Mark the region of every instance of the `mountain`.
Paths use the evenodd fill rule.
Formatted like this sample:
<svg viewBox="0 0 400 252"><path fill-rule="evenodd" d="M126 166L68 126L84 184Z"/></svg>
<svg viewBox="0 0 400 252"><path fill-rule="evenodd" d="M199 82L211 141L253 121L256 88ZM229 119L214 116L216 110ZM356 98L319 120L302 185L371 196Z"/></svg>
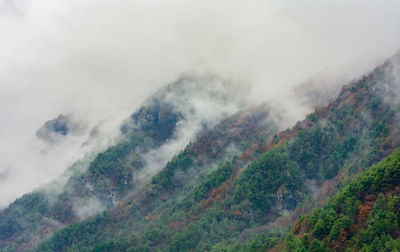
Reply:
<svg viewBox="0 0 400 252"><path fill-rule="evenodd" d="M55 141L59 138L63 137L69 134L75 135L81 133L84 126L80 125L77 121L74 120L72 116L60 114L57 118L46 122L41 128L37 130L36 135L39 138L45 141L51 142Z"/></svg>
<svg viewBox="0 0 400 252"><path fill-rule="evenodd" d="M115 205L130 192L140 187L192 138L213 125L221 119L243 107L246 102L238 97L236 91L231 89L227 82L214 76L201 77L191 76L185 76L175 82L160 90L154 95L145 101L143 105L121 125L121 133L117 144L100 153L90 153L83 159L78 161L71 166L60 179L18 199L0 213L0 248L7 250L24 250L35 245L39 241L48 237L56 230L64 226L87 218ZM68 117L62 115L57 118L48 122L38 131L38 135L62 136L64 132L70 132L70 125L74 125Z"/></svg>
<svg viewBox="0 0 400 252"><path fill-rule="evenodd" d="M214 81L181 80L163 89L149 100L121 126L121 141L79 167L79 163L71 167L70 178L60 193L48 193L43 189L24 196L0 213L0 245L3 249L21 251L31 247L35 251L149 251L158 249L164 251L257 251L268 250L326 248L341 250L360 247L359 244L388 243L399 248L387 235L397 240L398 229L385 230L385 237L374 231L376 221L354 222L358 207L379 205L371 218L380 218L380 209L394 222L397 211L392 211L397 201L391 198L399 181L397 163L400 145L399 114L400 109L398 96L400 52L367 75L343 87L336 99L324 107L320 107L290 128L282 129L281 122L289 119L273 104L264 104L243 109L247 105L222 85L199 86L195 83L210 83ZM342 238L358 237L364 232L366 238L352 244ZM362 217L368 216L370 210L364 208ZM371 231L362 231L366 227L371 225ZM350 232L352 223L358 226ZM284 236L292 226L291 234ZM386 180L379 181L382 174ZM307 92L314 98L315 93ZM312 211L325 205L323 209Z"/></svg>

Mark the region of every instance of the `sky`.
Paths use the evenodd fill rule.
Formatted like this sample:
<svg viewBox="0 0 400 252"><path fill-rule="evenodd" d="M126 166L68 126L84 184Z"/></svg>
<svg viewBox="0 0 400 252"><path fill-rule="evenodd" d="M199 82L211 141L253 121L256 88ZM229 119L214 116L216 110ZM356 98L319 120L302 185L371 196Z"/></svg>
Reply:
<svg viewBox="0 0 400 252"><path fill-rule="evenodd" d="M187 73L214 74L248 87L250 100L257 103L277 97L284 97L287 90L301 82L322 72L329 72L329 78L350 80L366 73L400 49L400 1L396 0L214 0L195 1L191 0L84 0L0 0L0 208L5 206L19 196L57 177L72 163L87 152L80 147L86 135L71 137L56 146L43 143L36 138L35 133L45 122L63 114L73 114L76 119L86 125L88 130L102 121L102 147L111 143L116 136L120 122L136 109L149 95Z"/></svg>

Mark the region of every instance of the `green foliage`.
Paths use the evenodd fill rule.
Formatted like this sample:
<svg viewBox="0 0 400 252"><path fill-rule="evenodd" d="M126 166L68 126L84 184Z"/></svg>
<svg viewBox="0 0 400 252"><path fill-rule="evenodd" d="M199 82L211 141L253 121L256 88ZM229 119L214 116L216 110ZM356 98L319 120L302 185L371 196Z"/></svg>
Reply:
<svg viewBox="0 0 400 252"><path fill-rule="evenodd" d="M183 232L177 233L173 236L171 244L169 247L169 251L188 251L194 249L201 238L199 235L201 233L198 225L191 225Z"/></svg>
<svg viewBox="0 0 400 252"><path fill-rule="evenodd" d="M213 246L210 251L217 252L225 251L228 252L262 252L266 251L276 245L279 240L278 238L265 235L266 234L255 234L254 236L250 238L245 242L237 242L233 244L228 245L224 243L220 243Z"/></svg>
<svg viewBox="0 0 400 252"><path fill-rule="evenodd" d="M249 252L253 252L266 251L277 244L278 239L277 238L267 237L266 235L262 234L257 234L246 242L240 250L243 251Z"/></svg>
<svg viewBox="0 0 400 252"><path fill-rule="evenodd" d="M303 122L299 122L292 128L278 134L275 129L253 122L265 118L258 113L235 120L231 117L223 121L218 129L207 132L168 163L166 167L147 184L135 191L135 173L144 166L142 155L151 149L155 149L172 137L177 122L183 117L171 107L158 99L151 100L136 113L120 128L126 139L98 155L90 165L88 171L77 172L67 184L68 190L54 198L51 205L43 198L33 194L18 202L0 216L0 241L10 244L10 251L17 243L20 248L25 245L30 233L44 231L51 221L55 220L66 226L38 246L38 251L153 251L158 249L168 251L264 251L276 245L287 251L320 251L353 249L360 251L385 251L399 249L398 231L400 202L394 186L400 180L396 162L385 160L376 168L366 169L399 146L398 139L400 132L394 120L397 116L375 91L374 86L385 78L381 68L367 77L344 88L337 100L327 107L309 115ZM293 238L290 234L284 243L279 243L277 239L256 233L264 232L269 223L286 211L308 209L314 205L312 191L321 189L321 184L335 184L346 169L351 177L344 176L338 186L351 183L338 193L326 206L302 218ZM87 199L94 195L104 201L114 192L121 200L120 204L109 209L106 216L101 214L82 222L70 223L78 219L74 214L74 199ZM232 143L237 144L243 153L237 160L219 165L215 171L209 172L225 153L225 147ZM361 178L351 181L361 170L365 170ZM308 187L310 179L314 184Z"/></svg>
<svg viewBox="0 0 400 252"><path fill-rule="evenodd" d="M3 219L1 222L0 227L0 239L5 240L9 239L12 236L17 232L23 229L22 228L13 218L8 217L7 219Z"/></svg>
<svg viewBox="0 0 400 252"><path fill-rule="evenodd" d="M310 242L309 250L307 251L314 252L319 252L328 251L328 249L317 239L313 239L311 243Z"/></svg>
<svg viewBox="0 0 400 252"><path fill-rule="evenodd" d="M318 119L317 118L315 114L309 114L307 117L307 119L313 122L314 122Z"/></svg>
<svg viewBox="0 0 400 252"><path fill-rule="evenodd" d="M341 190L336 196L329 200L328 204L322 209L316 209L311 215L309 224L306 228L304 235L310 234L313 239L312 242L306 242L306 247L316 246L322 242L333 248L350 246L350 248L362 251L387 251L387 249L399 249L400 196L398 191L393 189L400 187L400 148L387 158L363 173L363 174ZM292 249L302 249L303 245L296 241L296 237L287 236L286 243ZM365 204L370 204L366 200L376 197L372 209ZM386 197L384 193L390 192Z"/></svg>
<svg viewBox="0 0 400 252"><path fill-rule="evenodd" d="M125 158L131 151L134 145L133 143L124 142L114 146L110 147L104 152L99 154L95 160L90 164L89 169L89 173L88 177L92 180L95 186L96 190L101 192L105 191L109 191L111 189L116 189L119 193L123 193L128 190L127 185L130 185L132 178L132 173L130 167L126 164Z"/></svg>
<svg viewBox="0 0 400 252"><path fill-rule="evenodd" d="M286 238L285 243L285 250L283 251L289 251L302 252L306 252L307 250L307 249L303 241L297 237L293 237L290 233Z"/></svg>
<svg viewBox="0 0 400 252"><path fill-rule="evenodd" d="M127 138L116 145L110 147L105 151L101 153L91 162L86 178L93 183L99 197L109 201L105 195L116 192L118 196L123 197L127 192L133 188L133 181L132 172L139 170L144 166L142 160L132 159L128 156L133 153L137 156L151 148L159 146L165 141L172 137L176 124L182 117L180 114L175 112L171 104L162 101L155 98L150 101L148 106L143 106L135 113L131 116L130 121L121 126L121 131Z"/></svg>
<svg viewBox="0 0 400 252"><path fill-rule="evenodd" d="M349 216L345 215L340 215L335 221L330 229L329 238L330 241L337 240L339 237L341 230L347 230L353 222L353 221Z"/></svg>
<svg viewBox="0 0 400 252"><path fill-rule="evenodd" d="M222 165L217 169L210 174L205 181L200 184L193 192L193 196L196 201L199 201L205 197L210 191L212 189L217 187L227 180L231 175L233 170L233 166L232 163L228 162Z"/></svg>
<svg viewBox="0 0 400 252"><path fill-rule="evenodd" d="M239 203L246 199L248 199L254 208L267 212L272 207L275 202L275 195L279 188L285 188L286 192L285 193L301 190L303 185L298 165L294 162L290 160L289 156L285 148L279 147L267 152L259 157L256 161L249 165L247 169L242 173L235 186L234 201Z"/></svg>
<svg viewBox="0 0 400 252"><path fill-rule="evenodd" d="M369 244L373 242L375 238L385 234L391 235L395 235L399 229L399 220L396 215L398 210L393 208L394 211L388 211L387 202L383 194L379 194L376 200L370 217L367 222L368 226L367 228L360 231L359 237L359 241L363 244Z"/></svg>
<svg viewBox="0 0 400 252"><path fill-rule="evenodd" d="M39 245L36 250L39 251L64 251L68 248L85 248L87 243L93 244L101 242L101 238L96 238L95 234L100 233L102 238L107 237L107 232L104 232L104 229L99 229L99 226L105 225L109 220L109 216L105 213L102 214L90 219L86 220L83 225L80 223L74 223L54 233L54 235L47 241Z"/></svg>
<svg viewBox="0 0 400 252"><path fill-rule="evenodd" d="M310 126L303 128L299 122L296 135L280 146L270 149L258 156L257 149L253 155L254 161L244 168L242 173L236 169L240 166L235 160L221 165L211 173L203 172L204 177L198 176L201 161L192 149L187 148L171 160L161 172L152 178L150 190L143 195L139 206L132 207L128 214L129 223L123 218L111 224L113 232L122 232L123 239L117 236L104 237L100 231L89 235L86 243L80 240L73 241L70 247L85 243L86 248L92 248L98 242L96 249L123 249L136 251L162 247L174 251L201 250L211 250L232 251L236 248L244 249L243 244L230 246L236 242L235 238L244 230L262 225L279 215L280 211L295 209L308 192L304 185L307 178L321 182L334 178L347 166L366 168L381 157L380 150L383 140L390 132L388 127L390 120L384 118L384 113L372 113L374 118L369 121L362 121L351 105L347 104L343 108L331 107L323 121L315 114L310 115ZM310 218L309 238L299 239L295 237L285 248L292 251L326 250L325 243L334 242L345 237L351 239L349 232L361 202L354 194L341 198L339 209L331 207L325 211L315 212ZM112 173L121 174L130 169L126 159L122 158L125 154L121 145L121 150L110 148L109 158L103 156L93 168L98 177L111 178L112 184L119 185L121 178ZM253 247L247 247L250 251L268 247L269 242L254 242ZM156 122L155 116L144 111L151 121ZM276 144L286 138L275 137L272 141ZM363 101L368 104L370 98L366 95ZM232 177L232 183L223 184ZM237 179L231 175L240 173ZM105 188L115 188L106 183L101 183L109 186ZM204 144L212 144L208 139ZM143 117L134 120L144 121ZM129 231L134 234L129 238ZM224 185L224 189L218 188Z"/></svg>
<svg viewBox="0 0 400 252"><path fill-rule="evenodd" d="M187 151L183 151L172 159L160 173L156 175L152 178L152 184L157 184L161 186L163 188L167 190L172 190L176 187L178 187L181 182L178 178L175 177L175 173L178 171L182 171L185 172L188 168L194 164L194 159Z"/></svg>
<svg viewBox="0 0 400 252"><path fill-rule="evenodd" d="M34 220L39 216L48 212L49 208L48 203L44 194L40 192L35 192L33 193L27 194L22 197L11 204L8 209L4 212L0 214L0 240L7 240L17 234L25 228L24 223L20 218L21 216L25 217L28 223Z"/></svg>

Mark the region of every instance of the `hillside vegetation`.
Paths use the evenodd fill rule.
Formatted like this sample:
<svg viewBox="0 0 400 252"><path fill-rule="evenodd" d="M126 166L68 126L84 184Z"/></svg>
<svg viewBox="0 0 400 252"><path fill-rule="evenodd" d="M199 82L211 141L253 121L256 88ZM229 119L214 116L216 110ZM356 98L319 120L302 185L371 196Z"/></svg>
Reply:
<svg viewBox="0 0 400 252"><path fill-rule="evenodd" d="M316 209L310 214L301 216L294 225L290 233L286 238L282 248L291 251L328 251L332 250L341 251L393 251L400 249L400 232L399 228L400 218L400 150L397 150L391 155L379 163L363 173L356 179L337 193L337 195L330 199L325 207Z"/></svg>
<svg viewBox="0 0 400 252"><path fill-rule="evenodd" d="M400 144L399 115L400 107L395 91L400 85L397 71L400 60L400 55L396 55L364 77L343 87L338 97L327 106L316 110L291 128L278 132L279 126L274 119L272 107L264 105L243 110L205 129L161 169L144 183L134 177L135 171L145 166L136 151L157 146L173 137L174 129L184 115L165 105L154 105L150 109L142 108L132 118L135 123L121 129L130 132L128 140L110 148L96 157L82 177L73 177L69 183L79 184L88 181L98 199L109 204L102 212L82 220L72 218L56 231L40 238L41 242L25 244L23 235L29 236L30 223L24 226L19 223L18 216L47 216L49 212L47 198L38 192L22 197L1 213L0 236L4 250L31 248L35 251L239 251L287 250L292 251L361 249L375 251L382 248L395 249L398 243L398 192L399 170ZM69 201L54 204L55 208L66 209ZM41 228L47 227L39 222Z"/></svg>

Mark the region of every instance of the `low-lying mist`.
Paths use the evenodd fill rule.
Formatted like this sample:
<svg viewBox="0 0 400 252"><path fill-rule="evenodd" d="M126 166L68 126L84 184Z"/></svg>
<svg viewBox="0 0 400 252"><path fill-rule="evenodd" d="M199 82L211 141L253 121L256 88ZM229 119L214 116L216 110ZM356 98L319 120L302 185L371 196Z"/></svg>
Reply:
<svg viewBox="0 0 400 252"><path fill-rule="evenodd" d="M244 1L232 0L211 1L173 0L164 1L124 0L107 1L15 0L0 0L0 208L6 206L17 197L59 176L69 165L89 152L101 150L118 139L120 125L144 100L163 86L177 80L182 74L193 73L199 76L212 74L239 84L246 89L246 101L255 104L266 101L279 101L291 119L281 123L286 128L325 100L309 103L312 92L288 92L297 84L316 76L311 87L334 92L343 84L367 72L400 49L400 2L396 0L380 1L376 0L328 1L306 0L297 1L257 0ZM79 125L84 125L79 133L68 135L56 141L44 141L36 136L36 132L48 121L56 118L61 114L72 116ZM179 140L191 138L182 130ZM177 140L176 151L185 144ZM207 109L198 111L207 114Z"/></svg>

